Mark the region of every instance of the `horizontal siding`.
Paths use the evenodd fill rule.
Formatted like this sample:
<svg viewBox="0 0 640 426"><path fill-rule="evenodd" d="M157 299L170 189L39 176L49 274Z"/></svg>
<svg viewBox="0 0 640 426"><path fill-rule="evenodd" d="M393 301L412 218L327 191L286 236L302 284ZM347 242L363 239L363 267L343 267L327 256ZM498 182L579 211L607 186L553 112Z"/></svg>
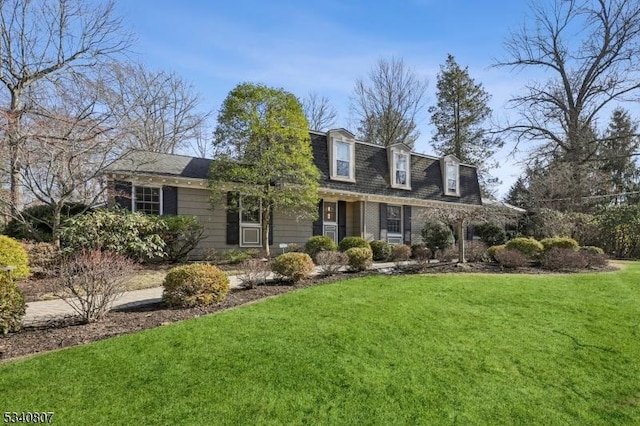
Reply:
<svg viewBox="0 0 640 426"><path fill-rule="evenodd" d="M274 211L273 228L273 247L277 250L279 244L284 243L289 244L293 243L303 246L312 235L312 221L307 219L296 220L296 218L281 212Z"/></svg>

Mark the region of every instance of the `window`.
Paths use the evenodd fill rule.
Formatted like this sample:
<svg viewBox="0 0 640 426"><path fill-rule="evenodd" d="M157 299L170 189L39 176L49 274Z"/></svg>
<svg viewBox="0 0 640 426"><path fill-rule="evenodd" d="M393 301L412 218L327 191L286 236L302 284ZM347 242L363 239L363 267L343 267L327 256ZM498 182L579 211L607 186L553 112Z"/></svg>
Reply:
<svg viewBox="0 0 640 426"><path fill-rule="evenodd" d="M410 154L406 153L398 152L394 152L393 157L393 165L392 163L393 171L393 187L410 188L410 176L409 172Z"/></svg>
<svg viewBox="0 0 640 426"><path fill-rule="evenodd" d="M402 216L402 210L401 206L387 205L387 230L388 234L401 234L402 230L401 222Z"/></svg>
<svg viewBox="0 0 640 426"><path fill-rule="evenodd" d="M261 246L261 237L262 233L261 226L261 202L259 198L247 196L240 196L240 213L240 247L257 247Z"/></svg>
<svg viewBox="0 0 640 426"><path fill-rule="evenodd" d="M353 182L355 179L355 166L354 162L355 150L355 144L353 141L349 141L332 139L331 160L331 179Z"/></svg>
<svg viewBox="0 0 640 426"><path fill-rule="evenodd" d="M162 213L161 204L161 188L155 187L135 186L134 189L133 211L142 212L140 213L159 215Z"/></svg>
<svg viewBox="0 0 640 426"><path fill-rule="evenodd" d="M446 163L446 183L445 192L450 195L459 195L459 168L458 164L452 163Z"/></svg>
<svg viewBox="0 0 640 426"><path fill-rule="evenodd" d="M337 222L337 215L336 217L337 209L337 203L335 202L326 202L325 200L324 205L324 211L323 218L324 222L331 222L333 223Z"/></svg>

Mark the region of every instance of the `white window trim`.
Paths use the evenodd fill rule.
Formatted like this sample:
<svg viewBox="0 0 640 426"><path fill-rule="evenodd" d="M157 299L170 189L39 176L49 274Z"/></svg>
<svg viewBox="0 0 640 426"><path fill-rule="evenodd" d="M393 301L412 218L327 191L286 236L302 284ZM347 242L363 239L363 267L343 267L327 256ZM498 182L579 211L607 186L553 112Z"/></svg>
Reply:
<svg viewBox="0 0 640 426"><path fill-rule="evenodd" d="M239 198L239 208L238 212L239 218L239 246L249 248L262 247L262 222L261 201L260 203L258 219L258 222L244 222L242 219L242 195ZM244 230L249 229L258 229L258 243L249 243L245 242L244 237Z"/></svg>
<svg viewBox="0 0 640 426"><path fill-rule="evenodd" d="M460 164L452 161L447 161L449 162L445 162L445 166L443 183L444 189L444 194L448 196L455 196L460 197ZM456 170L456 188L455 192L449 190L448 185L448 170L449 166L455 166Z"/></svg>
<svg viewBox="0 0 640 426"><path fill-rule="evenodd" d="M339 138L332 138L331 149L330 180L332 180L348 182L355 183L355 143L356 142ZM337 175L337 149L338 143L345 144L349 146L349 177Z"/></svg>
<svg viewBox="0 0 640 426"><path fill-rule="evenodd" d="M392 149L391 154L391 174L390 179L392 189L393 188L408 190L411 190L411 153L401 150ZM400 184L396 183L396 157L402 156L406 157L406 184Z"/></svg>
<svg viewBox="0 0 640 426"><path fill-rule="evenodd" d="M323 200L323 214L322 218L323 224L331 224L329 225L337 224L338 220L338 201L327 200ZM331 203L335 205L335 211L334 213L335 217L335 221L329 221L325 220L325 207L326 203Z"/></svg>
<svg viewBox="0 0 640 426"><path fill-rule="evenodd" d="M401 205L388 204L387 209L390 207L400 207L400 233L393 233L389 231L388 220L388 214L387 217L387 222L386 226L387 230L387 234L386 238L388 243L393 244L403 244L404 240L403 235L404 218L403 211L403 206ZM400 243L389 241L393 239L398 239L398 237L401 241Z"/></svg>
<svg viewBox="0 0 640 426"><path fill-rule="evenodd" d="M131 189L131 212L137 212L136 205L137 201L136 200L136 188L154 188L159 189L159 216L163 215L163 193L162 186L154 185L141 185L143 184L138 185L132 184Z"/></svg>

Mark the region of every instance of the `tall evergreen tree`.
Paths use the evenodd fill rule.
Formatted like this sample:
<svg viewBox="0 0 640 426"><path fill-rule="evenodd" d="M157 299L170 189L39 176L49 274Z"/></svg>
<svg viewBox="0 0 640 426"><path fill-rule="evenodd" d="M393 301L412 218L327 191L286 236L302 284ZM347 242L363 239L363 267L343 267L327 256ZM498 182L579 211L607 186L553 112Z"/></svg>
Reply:
<svg viewBox="0 0 640 426"><path fill-rule="evenodd" d="M431 121L435 128L431 144L439 155L454 155L464 162L477 166L479 170L479 177L484 191L489 192L492 185L497 183L499 179L491 177L488 170L497 166L497 162L491 158L499 148L503 146L503 142L498 138L488 134L486 127L486 121L490 118L492 111L488 104L490 96L484 89L481 83L477 83L470 76L467 67L461 68L458 64L450 53L437 78L437 105L429 108L431 115Z"/></svg>
<svg viewBox="0 0 640 426"><path fill-rule="evenodd" d="M618 194L637 191L639 186L637 181L638 175L638 168L633 156L638 150L640 143L637 133L638 124L632 121L628 112L622 108L618 108L613 111L608 129L606 133L605 139L601 147L599 155L602 161L602 165L601 169L611 180L611 189L613 193ZM627 197L623 195L615 196L615 203L626 201Z"/></svg>

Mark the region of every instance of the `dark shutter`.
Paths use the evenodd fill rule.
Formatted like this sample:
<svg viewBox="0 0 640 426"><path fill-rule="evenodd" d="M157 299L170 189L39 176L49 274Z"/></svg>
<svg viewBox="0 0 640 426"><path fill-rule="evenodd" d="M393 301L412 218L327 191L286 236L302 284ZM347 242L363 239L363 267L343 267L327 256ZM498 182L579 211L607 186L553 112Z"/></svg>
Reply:
<svg viewBox="0 0 640 426"><path fill-rule="evenodd" d="M346 201L338 201L337 205L338 213L337 211L338 229L338 242L342 241L346 236Z"/></svg>
<svg viewBox="0 0 640 426"><path fill-rule="evenodd" d="M312 235L314 236L319 235L323 235L323 200L321 199L318 204L318 216L317 220L314 221L312 227Z"/></svg>
<svg viewBox="0 0 640 426"><path fill-rule="evenodd" d="M381 203L379 204L380 212L380 239L387 239L385 238L387 237L383 238L383 230L385 235L386 235L387 227L387 204L385 203Z"/></svg>
<svg viewBox="0 0 640 426"><path fill-rule="evenodd" d="M405 205L403 208L403 242L407 245L411 245L411 206Z"/></svg>
<svg viewBox="0 0 640 426"><path fill-rule="evenodd" d="M177 187L167 186L163 186L163 215L178 215L178 201L177 197L178 189Z"/></svg>
<svg viewBox="0 0 640 426"><path fill-rule="evenodd" d="M239 222L238 199L238 193L234 192L227 192L227 209L226 213L227 219L226 240L226 244L231 245L239 245Z"/></svg>
<svg viewBox="0 0 640 426"><path fill-rule="evenodd" d="M132 211L132 185L130 182L116 181L114 185L114 192L115 190L114 199L116 204L120 207L127 210Z"/></svg>
<svg viewBox="0 0 640 426"><path fill-rule="evenodd" d="M268 241L269 245L273 245L273 229L274 217L273 208L270 208L270 217L268 235Z"/></svg>

